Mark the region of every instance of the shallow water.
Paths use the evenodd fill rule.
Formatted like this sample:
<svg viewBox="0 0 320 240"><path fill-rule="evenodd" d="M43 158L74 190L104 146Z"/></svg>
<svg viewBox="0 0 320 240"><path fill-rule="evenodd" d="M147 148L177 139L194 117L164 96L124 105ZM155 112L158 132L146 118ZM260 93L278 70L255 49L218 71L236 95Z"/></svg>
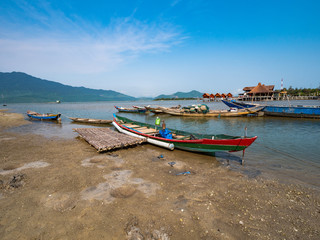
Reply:
<svg viewBox="0 0 320 240"><path fill-rule="evenodd" d="M320 188L320 119L311 119L268 117L213 118L187 118L175 117L167 115L157 115L163 120L165 120L167 127L179 129L197 133L244 135L246 127L248 136L258 136L258 139L246 151L244 161L244 165L241 165L242 152L236 153L217 153L216 158L221 164L226 165L232 169L243 172L250 177L254 177L261 176L269 178L276 178L283 182L304 184L310 187ZM81 127L99 127L99 125L94 126L90 125L72 123L67 117L76 117L106 119L112 119L112 115L116 112L114 105L126 107L131 107L133 104L141 106L149 105L174 106L180 104L185 107L192 104L201 104L204 102L196 101L145 101L143 102L101 102L79 103L60 103L62 104L48 103L8 104L8 108L12 111L25 114L27 110L31 110L43 113L49 112L62 114L62 119L61 123L34 121L29 125L19 127L9 130L22 133L34 133L49 137L70 138L76 137L78 135L71 129ZM152 114L132 114L128 113L121 115L129 118L135 120L154 124L156 115ZM320 105L320 101L279 101L267 102L267 104L274 105ZM211 102L206 104L212 109L228 109L222 102ZM204 157L199 153L199 158ZM109 127L113 127L110 125L103 125Z"/></svg>

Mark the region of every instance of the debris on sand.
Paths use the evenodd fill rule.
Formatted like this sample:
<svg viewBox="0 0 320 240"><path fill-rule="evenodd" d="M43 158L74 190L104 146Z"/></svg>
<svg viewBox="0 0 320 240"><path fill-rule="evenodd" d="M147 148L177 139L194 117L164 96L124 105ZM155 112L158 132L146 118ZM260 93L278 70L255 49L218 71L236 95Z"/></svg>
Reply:
<svg viewBox="0 0 320 240"><path fill-rule="evenodd" d="M0 180L0 189L14 189L19 188L25 185L25 183L24 179L26 179L26 174L18 174L14 175L7 181Z"/></svg>
<svg viewBox="0 0 320 240"><path fill-rule="evenodd" d="M26 183L22 180L24 180L26 176L25 174L16 174L18 175L14 175L10 181L8 185L13 188L18 188L24 185Z"/></svg>
<svg viewBox="0 0 320 240"><path fill-rule="evenodd" d="M146 239L155 240L170 240L169 234L167 234L164 230L164 228L159 229L161 230L153 229L146 229L146 231L142 231L141 227L139 225L139 221L136 216L132 216L128 221L125 227L125 231L127 235L127 239L130 240L142 240Z"/></svg>

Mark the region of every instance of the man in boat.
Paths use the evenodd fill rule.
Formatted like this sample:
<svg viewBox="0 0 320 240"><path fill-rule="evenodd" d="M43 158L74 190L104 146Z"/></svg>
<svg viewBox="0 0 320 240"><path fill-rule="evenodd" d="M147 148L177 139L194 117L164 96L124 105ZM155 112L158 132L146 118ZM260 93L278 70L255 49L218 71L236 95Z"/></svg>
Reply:
<svg viewBox="0 0 320 240"><path fill-rule="evenodd" d="M166 125L164 121L163 121L162 125L162 129L158 131L160 132L158 133L162 136L161 137L168 139L172 139L172 132L170 130L166 129Z"/></svg>

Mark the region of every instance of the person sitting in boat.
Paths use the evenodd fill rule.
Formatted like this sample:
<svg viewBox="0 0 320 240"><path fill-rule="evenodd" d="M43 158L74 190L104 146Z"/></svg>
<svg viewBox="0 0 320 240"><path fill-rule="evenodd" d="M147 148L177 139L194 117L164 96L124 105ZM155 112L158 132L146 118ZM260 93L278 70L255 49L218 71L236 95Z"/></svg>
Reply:
<svg viewBox="0 0 320 240"><path fill-rule="evenodd" d="M172 132L170 130L166 129L166 125L164 121L163 121L162 125L162 129L158 131L160 132L158 133L162 136L161 137L168 139L172 139Z"/></svg>

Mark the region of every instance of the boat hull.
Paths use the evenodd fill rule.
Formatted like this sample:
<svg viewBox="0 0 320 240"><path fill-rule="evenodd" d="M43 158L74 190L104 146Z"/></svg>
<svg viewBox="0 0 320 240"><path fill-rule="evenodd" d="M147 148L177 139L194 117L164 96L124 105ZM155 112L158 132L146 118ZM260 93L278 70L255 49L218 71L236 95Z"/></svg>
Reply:
<svg viewBox="0 0 320 240"><path fill-rule="evenodd" d="M266 106L263 111L265 115L272 116L286 117L303 118L320 118L320 107L308 107L290 106L286 107L282 106Z"/></svg>
<svg viewBox="0 0 320 240"><path fill-rule="evenodd" d="M117 112L130 113L146 113L147 109L130 108L123 108L115 106L115 108L119 111Z"/></svg>
<svg viewBox="0 0 320 240"><path fill-rule="evenodd" d="M155 107L145 106L146 110L156 114L162 113L165 113L166 110L175 110L180 109L181 106L179 104L178 106L172 107L164 107L158 106L160 107Z"/></svg>
<svg viewBox="0 0 320 240"><path fill-rule="evenodd" d="M175 116L192 117L236 117L247 116L245 115L256 113L262 110L264 108L262 107L254 107L256 108L246 109L241 109L235 112L226 110L216 111L210 111L207 113L200 113L194 112L196 113L168 110L166 110L165 113Z"/></svg>
<svg viewBox="0 0 320 240"><path fill-rule="evenodd" d="M80 118L76 118L70 117L68 118L75 122L83 123L96 124L108 124L112 123L112 120L96 119Z"/></svg>
<svg viewBox="0 0 320 240"><path fill-rule="evenodd" d="M159 108L145 107L147 110L148 111L149 111L156 114L163 113L163 110Z"/></svg>
<svg viewBox="0 0 320 240"><path fill-rule="evenodd" d="M229 107L232 108L242 109L247 108L253 108L258 106L257 104L253 104L238 102L233 100L233 101L224 100L220 100Z"/></svg>
<svg viewBox="0 0 320 240"><path fill-rule="evenodd" d="M203 143L205 142L199 143L178 142L176 141L173 143L175 148L187 151L202 153L212 153L224 151L232 152L237 151L241 151L248 147L248 145L237 145L240 144L241 140L230 143L232 142L218 143L213 141L210 143L211 142ZM255 139L251 139L249 145L253 142L256 138ZM170 141L165 141L168 142L172 142ZM249 142L245 143L248 144L248 143Z"/></svg>
<svg viewBox="0 0 320 240"><path fill-rule="evenodd" d="M32 119L37 120L51 121L52 120L59 120L61 115L62 114L42 114L44 115L38 114L33 114L27 113L27 116Z"/></svg>
<svg viewBox="0 0 320 240"><path fill-rule="evenodd" d="M214 139L214 135L211 140L207 138L201 139L188 140L168 139L164 138L153 135L144 134L129 127L126 127L125 123L121 123L117 121L117 117L115 117L113 124L118 126L119 128L123 129L128 132L142 136L146 138L151 139L169 144L173 144L174 148L193 152L206 153L213 153L223 151L227 151L232 152L237 151L241 151L245 149L249 146L255 141L257 137L237 137L222 135L227 137L224 139ZM122 120L127 118L119 117L120 121L125 122ZM132 123L137 124L137 121ZM148 124L144 124L145 127Z"/></svg>

